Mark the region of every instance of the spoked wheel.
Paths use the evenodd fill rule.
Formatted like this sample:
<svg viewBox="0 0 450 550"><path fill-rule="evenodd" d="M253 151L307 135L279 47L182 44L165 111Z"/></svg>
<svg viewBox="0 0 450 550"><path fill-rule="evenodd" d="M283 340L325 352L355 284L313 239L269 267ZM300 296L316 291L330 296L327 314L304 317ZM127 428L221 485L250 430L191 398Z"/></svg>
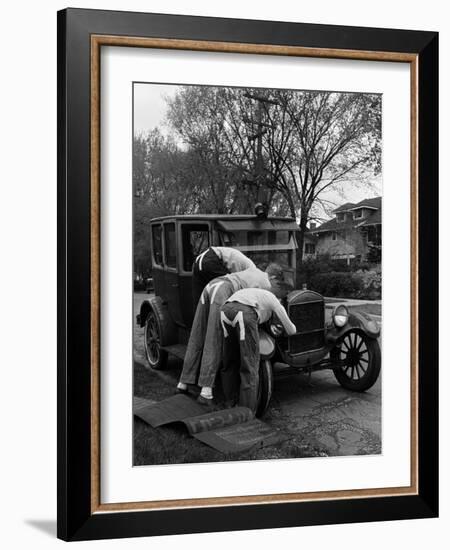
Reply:
<svg viewBox="0 0 450 550"><path fill-rule="evenodd" d="M162 369L166 366L168 354L165 350L161 348L161 328L154 310L150 310L146 321L144 333L144 343L147 360L151 368L158 370Z"/></svg>
<svg viewBox="0 0 450 550"><path fill-rule="evenodd" d="M349 390L362 392L367 390L373 386L378 378L381 366L381 353L378 341L370 338L362 332L356 331L348 331L329 354L332 361L342 363L339 368L334 369L335 376L339 383L345 388Z"/></svg>
<svg viewBox="0 0 450 550"><path fill-rule="evenodd" d="M259 374L258 395L256 413L255 413L257 417L262 417L268 409L273 390L273 373L271 361L268 359L261 359L260 363Z"/></svg>

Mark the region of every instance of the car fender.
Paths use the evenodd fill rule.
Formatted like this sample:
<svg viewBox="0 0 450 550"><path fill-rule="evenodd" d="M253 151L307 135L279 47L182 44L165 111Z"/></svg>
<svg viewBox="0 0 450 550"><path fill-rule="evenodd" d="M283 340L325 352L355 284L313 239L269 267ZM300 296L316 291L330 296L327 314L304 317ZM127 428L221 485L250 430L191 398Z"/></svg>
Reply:
<svg viewBox="0 0 450 550"><path fill-rule="evenodd" d="M141 327L145 326L148 315L151 310L155 313L160 328L161 340L161 345L165 346L173 344L176 340L177 336L177 328L170 315L167 305L163 303L162 299L158 296L151 296L148 300L144 300L141 305L139 313L136 318L137 324Z"/></svg>
<svg viewBox="0 0 450 550"><path fill-rule="evenodd" d="M144 328L148 314L152 308L150 301L150 299L149 299L142 301L140 308L139 314L137 314L136 319L137 325Z"/></svg>
<svg viewBox="0 0 450 550"><path fill-rule="evenodd" d="M371 338L376 339L380 336L380 327L374 318L366 313L358 312L351 312L350 310L347 323L342 327L336 327L332 319L328 324L326 338L328 344L333 344L348 332L355 329L359 330Z"/></svg>
<svg viewBox="0 0 450 550"><path fill-rule="evenodd" d="M273 337L268 334L265 330L259 329L259 347L260 357L263 359L270 359L274 355L275 351L275 341Z"/></svg>

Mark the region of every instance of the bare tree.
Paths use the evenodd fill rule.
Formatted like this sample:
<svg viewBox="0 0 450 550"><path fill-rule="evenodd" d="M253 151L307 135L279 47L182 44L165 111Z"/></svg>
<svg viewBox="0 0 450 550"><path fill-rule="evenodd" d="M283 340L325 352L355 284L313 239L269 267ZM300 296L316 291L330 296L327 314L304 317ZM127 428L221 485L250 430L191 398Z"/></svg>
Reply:
<svg viewBox="0 0 450 550"><path fill-rule="evenodd" d="M146 170L145 178L151 177L153 168L161 179L161 172L167 173L164 163L171 165L170 178L164 180L162 186L172 201L176 202L176 197L171 197L171 190L180 191L174 180L184 189L189 188L191 211L226 213L251 212L256 200L263 200L271 206L272 212L284 215L288 213L300 222L299 259L302 259L304 234L310 219L317 218L319 210L330 210L325 193L330 189L341 189L350 183L368 183L369 176L380 170L381 146L381 96L375 94L248 89L190 86L183 86L168 103L168 122L175 134L174 139L165 144L167 151L159 151ZM176 204L171 204L172 213L177 211ZM172 169L175 162L182 172Z"/></svg>
<svg viewBox="0 0 450 550"><path fill-rule="evenodd" d="M299 261L302 259L304 234L314 208L320 201L324 201L324 194L328 189L356 181L368 183L368 176L380 170L381 132L381 96L373 94L318 92L274 91L272 95L274 102L270 107L266 107L271 129L268 133L266 145L271 161L270 167L272 174L268 179L285 197L292 212L299 221L300 230L299 241Z"/></svg>
<svg viewBox="0 0 450 550"><path fill-rule="evenodd" d="M190 152L181 150L173 140L162 135L160 130L156 129L145 135L139 135L134 138L133 155L134 222L134 252L135 272L146 275L151 269L149 252L150 244L149 223L151 219L155 217L180 213L191 213L197 211L201 199L202 187L193 176L195 169L194 162Z"/></svg>
<svg viewBox="0 0 450 550"><path fill-rule="evenodd" d="M233 146L228 141L227 119L224 115L224 89L211 87L185 86L168 102L168 122L181 140L186 150L190 153L197 172L193 176L202 190L201 205L203 212L227 213L233 211L236 198L236 183L239 178L240 170L237 165L228 161L233 154Z"/></svg>

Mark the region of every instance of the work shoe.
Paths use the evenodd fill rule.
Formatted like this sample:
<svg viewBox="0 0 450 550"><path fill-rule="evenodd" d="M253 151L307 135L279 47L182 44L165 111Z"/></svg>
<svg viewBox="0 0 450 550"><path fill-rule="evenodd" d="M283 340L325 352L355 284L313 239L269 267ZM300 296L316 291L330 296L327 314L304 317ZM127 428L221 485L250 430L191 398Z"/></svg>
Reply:
<svg viewBox="0 0 450 550"><path fill-rule="evenodd" d="M200 394L197 398L197 402L203 406L209 407L212 408L215 406L215 403L213 398L206 398Z"/></svg>
<svg viewBox="0 0 450 550"><path fill-rule="evenodd" d="M179 381L176 387L176 393L183 394L189 394L188 385Z"/></svg>

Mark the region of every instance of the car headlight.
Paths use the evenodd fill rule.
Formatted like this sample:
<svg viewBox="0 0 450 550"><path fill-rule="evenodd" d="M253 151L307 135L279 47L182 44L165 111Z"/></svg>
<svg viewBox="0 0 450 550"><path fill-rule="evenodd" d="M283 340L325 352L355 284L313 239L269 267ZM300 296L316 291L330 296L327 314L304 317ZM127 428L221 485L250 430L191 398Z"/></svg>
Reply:
<svg viewBox="0 0 450 550"><path fill-rule="evenodd" d="M280 337L283 333L283 326L279 323L270 323L269 327L271 335L275 337Z"/></svg>
<svg viewBox="0 0 450 550"><path fill-rule="evenodd" d="M343 305L338 305L335 309L333 313L333 321L336 327L340 328L344 326L345 326L348 321L349 313L347 307Z"/></svg>

